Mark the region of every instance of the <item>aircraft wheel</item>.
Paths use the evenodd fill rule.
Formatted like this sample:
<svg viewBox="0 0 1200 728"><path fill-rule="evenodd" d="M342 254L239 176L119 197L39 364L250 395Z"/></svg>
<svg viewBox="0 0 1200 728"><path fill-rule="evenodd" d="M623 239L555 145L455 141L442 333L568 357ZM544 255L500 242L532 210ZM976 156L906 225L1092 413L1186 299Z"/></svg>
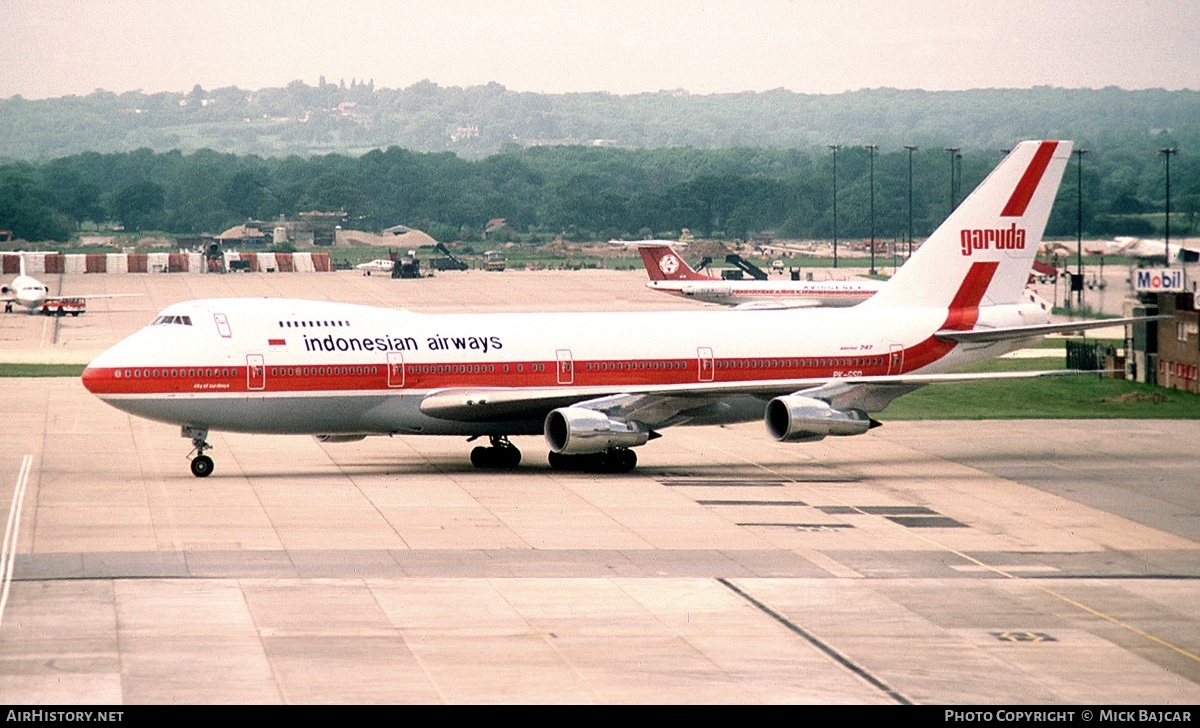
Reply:
<svg viewBox="0 0 1200 728"><path fill-rule="evenodd" d="M609 464L611 468L611 472L618 473L626 473L635 469L637 464L637 455L633 450L626 448L613 451L609 453Z"/></svg>
<svg viewBox="0 0 1200 728"><path fill-rule="evenodd" d="M478 468L483 468L492 467L492 462L490 448L480 446L475 448L471 451L470 458L472 465Z"/></svg>
<svg viewBox="0 0 1200 728"><path fill-rule="evenodd" d="M470 458L472 464L478 468L505 469L512 469L517 467L521 460L521 453L519 449L511 445L495 447L477 447L472 450Z"/></svg>
<svg viewBox="0 0 1200 728"><path fill-rule="evenodd" d="M201 478L206 477L212 473L214 465L213 460L209 457L205 455L199 455L191 461L191 471L195 477Z"/></svg>
<svg viewBox="0 0 1200 728"><path fill-rule="evenodd" d="M521 461L521 452L517 447L510 446L497 449L503 467L511 469L517 467Z"/></svg>
<svg viewBox="0 0 1200 728"><path fill-rule="evenodd" d="M603 452L578 455L565 455L551 451L548 456L548 461L552 469L558 470L597 473L624 473L632 471L636 467L637 461L636 453L626 447Z"/></svg>

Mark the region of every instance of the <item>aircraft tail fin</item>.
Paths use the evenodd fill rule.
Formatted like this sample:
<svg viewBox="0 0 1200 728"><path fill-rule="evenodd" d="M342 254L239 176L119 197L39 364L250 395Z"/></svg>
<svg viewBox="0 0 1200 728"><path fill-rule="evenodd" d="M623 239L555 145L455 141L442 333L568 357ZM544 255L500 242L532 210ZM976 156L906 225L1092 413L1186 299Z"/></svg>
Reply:
<svg viewBox="0 0 1200 728"><path fill-rule="evenodd" d="M984 180L931 235L879 293L862 306L938 307L956 309L1016 303L1024 290L1073 145L1070 141L1028 141L1018 144Z"/></svg>
<svg viewBox="0 0 1200 728"><path fill-rule="evenodd" d="M711 280L710 278L694 270L677 254L667 245L649 245L643 244L638 246L644 265L651 281Z"/></svg>

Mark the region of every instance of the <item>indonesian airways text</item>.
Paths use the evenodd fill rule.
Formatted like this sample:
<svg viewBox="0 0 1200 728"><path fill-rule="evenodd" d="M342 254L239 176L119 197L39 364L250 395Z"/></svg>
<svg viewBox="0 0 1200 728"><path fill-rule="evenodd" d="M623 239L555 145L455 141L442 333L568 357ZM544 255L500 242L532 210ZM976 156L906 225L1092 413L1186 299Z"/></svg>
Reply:
<svg viewBox="0 0 1200 728"><path fill-rule="evenodd" d="M323 337L310 337L306 335L302 337L305 350L310 352L391 351L415 351L421 348L420 343L416 337L409 336L347 337L330 335ZM485 353L502 349L503 343L499 336L445 336L436 335L426 337L426 348L431 351L446 351L459 350Z"/></svg>

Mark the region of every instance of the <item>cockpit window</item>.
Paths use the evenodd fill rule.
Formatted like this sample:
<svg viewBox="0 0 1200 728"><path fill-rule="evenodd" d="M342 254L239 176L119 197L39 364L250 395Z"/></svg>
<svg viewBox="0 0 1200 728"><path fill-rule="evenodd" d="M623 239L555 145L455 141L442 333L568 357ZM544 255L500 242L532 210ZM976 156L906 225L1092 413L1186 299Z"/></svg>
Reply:
<svg viewBox="0 0 1200 728"><path fill-rule="evenodd" d="M151 325L181 325L192 326L192 322L190 316L159 316L153 321Z"/></svg>

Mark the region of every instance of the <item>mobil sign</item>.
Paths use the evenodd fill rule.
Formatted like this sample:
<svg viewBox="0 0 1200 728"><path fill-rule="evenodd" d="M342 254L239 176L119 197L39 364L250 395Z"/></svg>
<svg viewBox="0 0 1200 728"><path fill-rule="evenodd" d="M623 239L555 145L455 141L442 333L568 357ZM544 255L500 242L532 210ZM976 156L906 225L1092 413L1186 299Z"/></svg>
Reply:
<svg viewBox="0 0 1200 728"><path fill-rule="evenodd" d="M1135 290L1139 292L1184 292L1184 276L1182 270L1162 269L1136 269L1135 274Z"/></svg>

